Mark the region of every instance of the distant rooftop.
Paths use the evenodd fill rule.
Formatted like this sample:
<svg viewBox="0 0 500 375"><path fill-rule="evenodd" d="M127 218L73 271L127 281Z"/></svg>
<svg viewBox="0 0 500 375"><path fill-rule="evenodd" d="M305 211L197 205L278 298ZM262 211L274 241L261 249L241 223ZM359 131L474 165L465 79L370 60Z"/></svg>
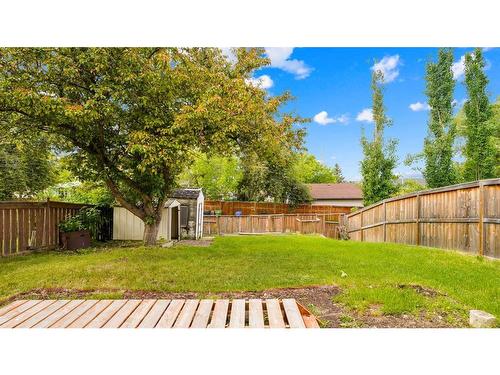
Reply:
<svg viewBox="0 0 500 375"><path fill-rule="evenodd" d="M312 198L316 200L337 199L363 199L361 188L357 184L349 183L336 183L334 184L325 183L321 184L307 184Z"/></svg>

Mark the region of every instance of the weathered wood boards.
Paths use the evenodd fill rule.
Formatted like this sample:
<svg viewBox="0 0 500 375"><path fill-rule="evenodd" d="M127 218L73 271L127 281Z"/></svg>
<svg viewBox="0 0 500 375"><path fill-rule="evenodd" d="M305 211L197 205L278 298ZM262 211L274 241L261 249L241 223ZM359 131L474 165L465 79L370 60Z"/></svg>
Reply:
<svg viewBox="0 0 500 375"><path fill-rule="evenodd" d="M424 191L386 200L345 216L345 220L352 240L376 242L391 242L454 249L496 258L500 258L500 179L491 179Z"/></svg>
<svg viewBox="0 0 500 375"><path fill-rule="evenodd" d="M56 247L59 241L58 234L58 226L61 221L76 214L85 205L51 201L41 202L14 201L10 202L0 202L0 256L5 256L22 252L33 249L52 248Z"/></svg>
<svg viewBox="0 0 500 375"><path fill-rule="evenodd" d="M0 309L0 328L160 328L315 328L319 327L315 318L293 299L262 299L208 300L166 300L146 299L144 300L24 300L16 301Z"/></svg>
<svg viewBox="0 0 500 375"><path fill-rule="evenodd" d="M287 204L274 203L268 202L256 202L234 201L221 201L205 200L204 205L204 211L219 211L223 215L234 215L237 211L241 212L241 215L258 215L281 214L328 214L349 213L352 207L324 205L300 204L297 206L293 207Z"/></svg>
<svg viewBox="0 0 500 375"><path fill-rule="evenodd" d="M340 213L334 214L291 214L234 216L230 215L220 216L209 216L205 215L203 225L204 231L204 235L225 234L250 234L277 233L298 232L304 234L322 234L328 237L334 238L338 238L338 225Z"/></svg>

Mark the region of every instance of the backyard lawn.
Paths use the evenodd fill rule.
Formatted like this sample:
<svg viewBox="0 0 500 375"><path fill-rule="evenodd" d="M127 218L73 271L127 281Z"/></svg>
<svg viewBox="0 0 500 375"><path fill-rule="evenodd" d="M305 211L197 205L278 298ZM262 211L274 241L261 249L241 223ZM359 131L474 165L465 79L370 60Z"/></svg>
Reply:
<svg viewBox="0 0 500 375"><path fill-rule="evenodd" d="M200 297L223 292L261 291L278 288L336 285L338 290L329 297L333 305L341 306L343 310L340 320L348 325L361 315L380 316L417 316L421 319L433 319L437 316L451 326L465 326L469 309L481 309L500 317L500 262L443 250L394 244L381 244L338 241L316 236L292 235L272 236L236 236L218 237L210 247L177 246L170 248L117 247L98 247L75 253L57 253L37 254L0 259L0 304L15 295L36 289L49 291L57 288L92 291L89 296L101 298L120 298L128 291L177 292L196 292ZM314 312L316 308L312 302L304 301Z"/></svg>

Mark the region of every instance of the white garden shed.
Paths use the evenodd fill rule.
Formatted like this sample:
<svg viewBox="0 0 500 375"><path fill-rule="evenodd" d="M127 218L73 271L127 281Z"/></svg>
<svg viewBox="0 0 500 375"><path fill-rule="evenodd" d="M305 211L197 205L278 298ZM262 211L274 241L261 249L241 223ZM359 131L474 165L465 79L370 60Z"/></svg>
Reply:
<svg viewBox="0 0 500 375"><path fill-rule="evenodd" d="M163 239L167 241L185 239L198 239L202 237L203 233L203 224L204 196L201 188L197 188L176 189L164 205L162 217L158 234L158 239ZM144 225L143 221L126 209L120 206L115 206L113 212L113 240L143 240Z"/></svg>

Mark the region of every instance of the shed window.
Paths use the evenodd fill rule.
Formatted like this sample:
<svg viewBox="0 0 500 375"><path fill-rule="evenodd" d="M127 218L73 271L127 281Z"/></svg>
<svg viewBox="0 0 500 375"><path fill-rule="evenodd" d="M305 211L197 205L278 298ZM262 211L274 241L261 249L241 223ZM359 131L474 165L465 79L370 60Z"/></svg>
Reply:
<svg viewBox="0 0 500 375"><path fill-rule="evenodd" d="M188 225L188 219L189 211L189 207L184 205L181 205L180 208L180 223L181 227L187 227Z"/></svg>

